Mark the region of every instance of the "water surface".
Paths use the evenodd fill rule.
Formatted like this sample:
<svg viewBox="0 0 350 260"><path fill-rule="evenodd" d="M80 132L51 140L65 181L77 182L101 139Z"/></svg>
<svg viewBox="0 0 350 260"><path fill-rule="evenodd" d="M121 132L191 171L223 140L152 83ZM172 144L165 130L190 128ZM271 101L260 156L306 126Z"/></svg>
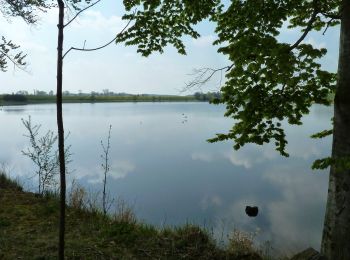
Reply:
<svg viewBox="0 0 350 260"><path fill-rule="evenodd" d="M100 104L64 104L65 131L70 133L68 140L73 154L70 169L75 171L69 175L69 181L75 179L90 190L99 191L102 187L101 150L100 141L106 140L109 125L112 125L110 158L111 170L108 180L108 189L113 197L121 197L132 206L138 217L148 223L159 225L176 225L190 222L205 226L212 230L219 239L234 228L252 232L258 231L257 240L270 240L275 247L290 251L295 251L310 246L319 248L327 193L328 171L312 171L310 167L313 160L329 155L331 142L329 138L321 140L313 140L309 138L310 134L329 128L332 111L328 107L314 106L309 115L305 117L303 126L294 127L286 126L286 131L289 142L287 149L290 154L289 158L280 157L272 145L259 146L249 145L238 151L233 151L232 142L223 142L210 144L205 141L218 133L227 132L233 124L233 120L223 117L226 108L205 103L102 103ZM56 127L55 104L2 107L0 114L1 130L0 141L1 145L0 162L6 162L11 168L11 174L18 177L28 188L35 189L36 185L33 176L34 167L29 159L25 158L21 153L28 145L21 119L31 115L33 123L42 124L42 132ZM246 217L244 210L246 205L258 205L260 210L257 218Z"/></svg>

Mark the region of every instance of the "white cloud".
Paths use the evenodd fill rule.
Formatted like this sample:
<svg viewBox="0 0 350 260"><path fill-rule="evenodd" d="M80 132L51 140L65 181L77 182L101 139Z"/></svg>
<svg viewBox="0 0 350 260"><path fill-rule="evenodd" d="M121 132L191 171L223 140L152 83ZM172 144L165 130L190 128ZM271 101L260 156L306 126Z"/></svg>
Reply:
<svg viewBox="0 0 350 260"><path fill-rule="evenodd" d="M86 179L90 183L100 183L102 182L104 177L103 172L100 165L92 168L85 168L81 166L77 168L76 168L74 172L72 174L72 178L78 179L82 179L82 178ZM125 178L125 177L135 169L135 165L131 162L127 160L116 160L111 162L110 170L107 174L108 178L119 179Z"/></svg>
<svg viewBox="0 0 350 260"><path fill-rule="evenodd" d="M321 48L325 48L327 47L325 42L324 41L320 42L316 41L313 37L309 37L305 42L306 44L310 44L315 48L319 49Z"/></svg>
<svg viewBox="0 0 350 260"><path fill-rule="evenodd" d="M210 195L212 196L207 196L203 197L201 201L200 202L200 206L202 209L203 210L207 210L208 208L215 207L220 207L222 204L222 200L220 196L216 195Z"/></svg>
<svg viewBox="0 0 350 260"><path fill-rule="evenodd" d="M234 151L232 152L226 153L225 156L228 160L229 159L232 164L238 166L242 166L247 169L251 168L253 166L254 160L250 157L246 156L248 157L243 156L239 153Z"/></svg>
<svg viewBox="0 0 350 260"><path fill-rule="evenodd" d="M124 178L135 169L135 165L129 161L125 160L116 160L118 161L114 161L111 166L111 170L110 177L117 179Z"/></svg>
<svg viewBox="0 0 350 260"><path fill-rule="evenodd" d="M195 47L206 47L211 46L215 39L216 39L214 35L208 35L204 36L201 36L201 37L197 39L193 39L192 42Z"/></svg>
<svg viewBox="0 0 350 260"><path fill-rule="evenodd" d="M327 191L327 176L322 173L316 174L301 168L291 168L287 166L277 166L264 173L263 178L267 180L282 191L282 196L277 197L266 205L266 213L270 222L272 237L279 238L275 240L276 245L286 247L286 245L279 245L279 241L289 241L288 249L295 252L307 246L317 247L320 243L323 215L319 212L325 204Z"/></svg>
<svg viewBox="0 0 350 260"><path fill-rule="evenodd" d="M39 29L33 26L29 26L23 21L19 19L15 19L9 23L7 20L0 16L0 35L3 36L17 45L21 45L21 50L28 52L47 52L47 47L41 43L41 40L36 38L35 35Z"/></svg>
<svg viewBox="0 0 350 260"><path fill-rule="evenodd" d="M265 162L268 160L273 160L280 155L275 151L274 150L272 145L267 144L263 146L253 145L247 145L239 150L237 151L231 149L223 153L224 158L228 159L233 165L237 166L241 166L247 169L251 168L257 164Z"/></svg>
<svg viewBox="0 0 350 260"><path fill-rule="evenodd" d="M108 17L104 16L101 12L92 10L88 10L80 17L79 17L74 21L70 25L72 29L85 30L104 30L109 31L115 33L120 31L126 23L126 22L122 20L120 16L112 16Z"/></svg>
<svg viewBox="0 0 350 260"><path fill-rule="evenodd" d="M211 154L203 152L193 152L191 155L192 160L197 160L205 162L211 162L213 160L213 156Z"/></svg>

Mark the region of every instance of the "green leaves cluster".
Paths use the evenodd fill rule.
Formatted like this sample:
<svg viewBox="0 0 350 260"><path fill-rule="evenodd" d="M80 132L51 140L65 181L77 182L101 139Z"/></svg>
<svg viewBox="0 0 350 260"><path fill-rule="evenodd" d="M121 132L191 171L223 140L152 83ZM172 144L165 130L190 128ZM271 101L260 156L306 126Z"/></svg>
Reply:
<svg viewBox="0 0 350 260"><path fill-rule="evenodd" d="M187 35L197 39L200 35L192 27L202 20L214 14L215 8L219 2L218 0L196 0L198 1L186 0L123 0L125 6L128 12L134 8L139 9L134 13L123 15L123 19L135 22L129 29L124 32L117 38L116 42L125 42L126 45L137 45L137 51L144 56L148 56L153 52L157 51L162 53L165 46L169 44L174 46L180 54L186 54L185 47L182 41L182 36Z"/></svg>
<svg viewBox="0 0 350 260"><path fill-rule="evenodd" d="M19 46L11 42L13 41L7 41L4 36L1 38L0 47L0 70L3 72L7 71L7 67L8 59L9 59L17 66L23 67L27 64L24 60L26 56L26 55L21 52L21 51L16 52ZM12 55L13 51L17 53L13 54Z"/></svg>
<svg viewBox="0 0 350 260"><path fill-rule="evenodd" d="M123 0L128 12L133 8L139 9L134 16L130 14L125 15L122 19L131 19L136 23L117 39L117 42L123 42L127 45L136 45L142 55L147 56L156 51L163 52L164 47L168 44L175 46L181 54L186 54L182 36L200 37L192 26L204 19L209 19L216 23L217 40L214 44L218 45L218 52L224 54L230 61L226 75L227 81L221 89L222 98L214 102L226 104L226 116L234 119L234 125L228 133L218 135L208 141L213 142L231 139L235 142L234 148L238 149L247 143L265 144L274 140L276 148L282 155L287 156L286 148L287 140L281 123L287 121L291 124L301 124L301 119L303 115L308 113L311 105L315 103L329 105L329 97L336 87L336 75L322 69L319 61L326 53L326 49L318 48L306 43L304 39L310 31L325 31L329 26L333 26L339 23L340 11L340 0L323 1L319 0L289 0L285 1L275 0L238 0L224 1L208 0L194 1L178 0L174 1L166 0L161 1L141 0ZM293 44L278 41L278 37L284 24L288 24L288 29L297 28L302 31Z"/></svg>
<svg viewBox="0 0 350 260"><path fill-rule="evenodd" d="M5 0L0 2L0 10L2 14L3 15L8 18L13 17L19 17L23 18L24 21L30 24L36 23L38 18L37 13L37 11L44 11L53 6L54 6L54 0Z"/></svg>
<svg viewBox="0 0 350 260"><path fill-rule="evenodd" d="M323 70L318 62L326 53L326 49L318 49L309 44L302 43L298 40L294 45L277 41L277 37L284 22L290 19L292 27L299 26L307 26L304 30L309 30L309 21L314 20L315 25L311 24L311 28L318 30L322 20L317 16L318 10L313 7L317 1L310 2L306 1L233 1L227 10L223 11L223 6L215 18L218 25L216 30L219 39L214 43L222 46L217 50L227 56L232 63L232 67L226 76L228 80L222 88L222 98L219 103L226 104L227 111L225 115L237 120L229 133L219 135L209 141L232 139L236 142L234 148L238 149L246 143L255 143L260 145L275 140L276 150L285 156L289 156L285 149L287 143L284 131L281 125L282 121L287 120L289 124L301 124L302 114L307 114L311 105L316 103L329 105L328 95L335 89L336 75Z"/></svg>
<svg viewBox="0 0 350 260"><path fill-rule="evenodd" d="M322 170L327 168L331 166L333 166L336 171L343 171L349 169L350 169L350 158L348 155L347 157L343 157L335 158L328 157L320 159L318 159L313 162L312 169L320 169Z"/></svg>

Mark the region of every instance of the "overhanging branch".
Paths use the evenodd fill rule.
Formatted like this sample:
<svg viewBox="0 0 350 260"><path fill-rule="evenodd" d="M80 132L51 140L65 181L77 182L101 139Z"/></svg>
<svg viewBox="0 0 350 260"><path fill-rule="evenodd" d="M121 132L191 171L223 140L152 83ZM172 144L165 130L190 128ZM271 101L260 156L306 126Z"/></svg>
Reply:
<svg viewBox="0 0 350 260"><path fill-rule="evenodd" d="M86 52L92 51L96 51L104 48L108 46L116 40L118 36L124 32L127 27L128 27L132 20L130 19L123 29L110 41L103 45L98 47L92 48L85 48L85 41L84 43L84 47L82 48L72 47L67 50L64 54L62 58L63 60L67 54L71 51L73 50L80 51L88 51Z"/></svg>
<svg viewBox="0 0 350 260"><path fill-rule="evenodd" d="M317 8L314 8L314 10L310 19L308 22L307 26L304 32L301 36L294 44L290 46L288 50L291 51L297 47L305 38L310 31L311 31L312 27L313 24L316 19L318 12Z"/></svg>

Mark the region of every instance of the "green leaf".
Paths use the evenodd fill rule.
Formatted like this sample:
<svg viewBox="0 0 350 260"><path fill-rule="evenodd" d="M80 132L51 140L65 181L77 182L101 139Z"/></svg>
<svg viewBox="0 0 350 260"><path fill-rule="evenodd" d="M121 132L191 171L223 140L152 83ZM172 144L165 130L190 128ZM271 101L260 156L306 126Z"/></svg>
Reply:
<svg viewBox="0 0 350 260"><path fill-rule="evenodd" d="M312 135L311 134L311 138L317 139L318 138L323 138L325 137L333 134L333 130L331 129L329 130L324 130L320 132L316 133Z"/></svg>

